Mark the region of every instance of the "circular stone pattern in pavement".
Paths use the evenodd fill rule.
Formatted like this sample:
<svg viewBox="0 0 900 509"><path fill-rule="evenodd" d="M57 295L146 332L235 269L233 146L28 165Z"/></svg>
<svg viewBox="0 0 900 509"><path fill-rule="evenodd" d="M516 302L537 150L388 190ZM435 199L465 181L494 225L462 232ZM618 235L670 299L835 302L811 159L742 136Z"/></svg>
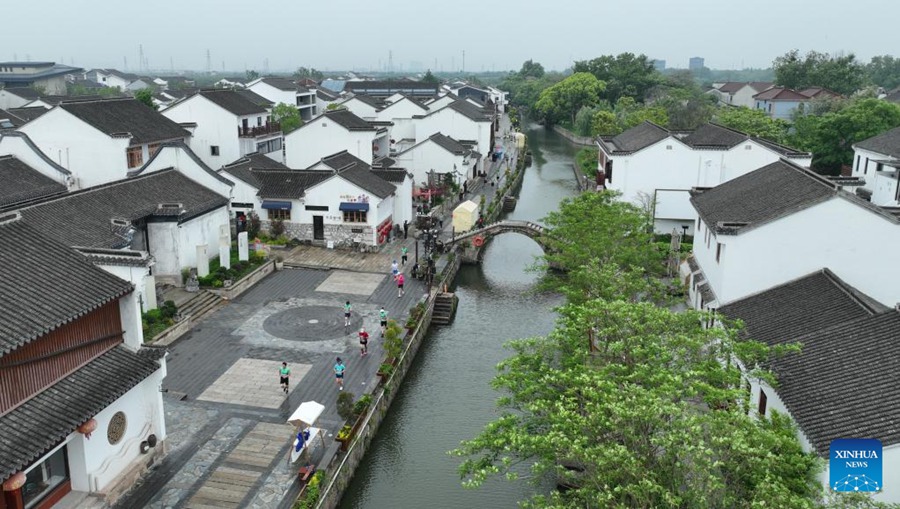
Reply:
<svg viewBox="0 0 900 509"><path fill-rule="evenodd" d="M311 306L306 306L299 308L292 308L278 312L268 317L263 323L263 329L269 334L285 340L314 342L335 339L359 330L362 320L355 312L351 315L351 326L344 327L344 317L341 307Z"/></svg>

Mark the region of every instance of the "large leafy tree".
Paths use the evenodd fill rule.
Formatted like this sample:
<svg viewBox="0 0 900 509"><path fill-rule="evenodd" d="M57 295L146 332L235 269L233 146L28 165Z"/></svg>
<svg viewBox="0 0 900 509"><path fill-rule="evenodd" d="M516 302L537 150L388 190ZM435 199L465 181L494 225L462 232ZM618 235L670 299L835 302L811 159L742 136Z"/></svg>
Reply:
<svg viewBox="0 0 900 509"><path fill-rule="evenodd" d="M440 80L432 73L430 69L428 70L427 70L421 81L425 83L439 84Z"/></svg>
<svg viewBox="0 0 900 509"><path fill-rule="evenodd" d="M709 508L810 507L819 488L813 476L818 460L802 450L787 419L777 416L769 420L747 416L739 368L726 360L743 353L745 343L735 341L735 331L700 326L706 318L698 312L674 313L651 304L596 299L563 307L557 329L547 337L513 341L514 356L500 364L494 386L507 394L499 401L504 413L477 437L462 444L456 453L467 458L459 469L469 485L477 485L494 474L518 477L521 461L530 463L529 476L539 479L552 476L573 489L533 497L528 505L535 507ZM753 345L752 351L762 352L760 345Z"/></svg>
<svg viewBox="0 0 900 509"><path fill-rule="evenodd" d="M872 98L864 98L834 105L821 115L804 115L797 118L794 124L794 132L789 139L790 145L813 153L813 167L820 173L831 175L839 175L842 165L851 165L853 154L852 145L900 125L900 105Z"/></svg>
<svg viewBox="0 0 900 509"><path fill-rule="evenodd" d="M605 84L597 80L591 73L576 73L540 92L540 97L536 104L535 108L545 121L552 124L564 120L571 121L574 125L576 113L584 106L594 106L600 101L599 94L605 89Z"/></svg>
<svg viewBox="0 0 900 509"><path fill-rule="evenodd" d="M617 56L607 55L584 61L576 61L574 65L574 73L587 72L593 74L597 79L606 83L607 87L601 97L614 104L620 97L625 96L631 97L640 102L644 100L649 90L661 81L661 77L655 69L651 60L645 55L637 55L630 53L623 53Z"/></svg>
<svg viewBox="0 0 900 509"><path fill-rule="evenodd" d="M773 63L775 74L775 81L778 85L795 89L801 89L809 87L823 87L844 95L849 95L859 89L865 84L866 74L863 65L857 61L854 54L831 55L812 51L803 56L795 49L775 59Z"/></svg>
<svg viewBox="0 0 900 509"><path fill-rule="evenodd" d="M157 111L158 107L153 101L153 90L150 88L146 88L138 90L134 93L134 98L143 103L152 109Z"/></svg>
<svg viewBox="0 0 900 509"><path fill-rule="evenodd" d="M894 57L890 55L874 56L866 67L866 72L870 82L887 90L892 90L900 85L900 59Z"/></svg>
<svg viewBox="0 0 900 509"><path fill-rule="evenodd" d="M298 128L303 125L303 121L300 116L299 110L294 105L283 103L277 103L272 110L272 120L280 123L282 131L286 134Z"/></svg>
<svg viewBox="0 0 900 509"><path fill-rule="evenodd" d="M523 63L518 75L524 78L542 78L545 74L545 70L543 66L539 63L529 59Z"/></svg>
<svg viewBox="0 0 900 509"><path fill-rule="evenodd" d="M783 143L786 138L789 126L787 122L769 117L764 111L742 107L722 107L717 110L714 121L724 126L779 143Z"/></svg>
<svg viewBox="0 0 900 509"><path fill-rule="evenodd" d="M324 73L314 68L299 67L293 74L293 76L300 79L307 78L312 79L318 81L324 79Z"/></svg>

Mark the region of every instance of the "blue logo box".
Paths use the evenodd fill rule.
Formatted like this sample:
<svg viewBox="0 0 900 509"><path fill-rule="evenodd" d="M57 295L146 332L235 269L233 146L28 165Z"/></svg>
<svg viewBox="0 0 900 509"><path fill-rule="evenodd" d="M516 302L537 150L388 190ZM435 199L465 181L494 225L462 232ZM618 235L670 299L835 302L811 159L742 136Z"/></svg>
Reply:
<svg viewBox="0 0 900 509"><path fill-rule="evenodd" d="M832 490L840 492L881 492L883 488L882 443L876 439L836 439L830 443L829 483Z"/></svg>

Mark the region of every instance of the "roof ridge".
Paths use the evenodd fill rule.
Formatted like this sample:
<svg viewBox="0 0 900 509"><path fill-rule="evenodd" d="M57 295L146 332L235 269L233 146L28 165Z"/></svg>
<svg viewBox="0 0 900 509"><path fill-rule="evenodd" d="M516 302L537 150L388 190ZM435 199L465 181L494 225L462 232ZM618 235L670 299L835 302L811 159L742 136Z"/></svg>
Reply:
<svg viewBox="0 0 900 509"><path fill-rule="evenodd" d="M852 300L867 311L868 311L870 315L876 314L880 311L876 309L868 302L867 302L860 297L861 292L848 284L835 274L827 267L823 268L820 272L833 283Z"/></svg>

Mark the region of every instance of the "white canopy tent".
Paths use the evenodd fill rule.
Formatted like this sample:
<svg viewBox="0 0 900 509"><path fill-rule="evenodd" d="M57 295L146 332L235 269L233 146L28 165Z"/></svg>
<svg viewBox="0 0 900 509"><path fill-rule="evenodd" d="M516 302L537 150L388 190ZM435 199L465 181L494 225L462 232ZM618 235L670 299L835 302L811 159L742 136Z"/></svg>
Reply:
<svg viewBox="0 0 900 509"><path fill-rule="evenodd" d="M297 428L298 434L303 432L304 429L309 432L309 436L298 449L299 439L295 434L290 454L290 460L292 464L300 458L304 451L308 451L310 447L316 448L316 441L321 442L321 429L313 426L324 410L325 406L314 401L308 401L301 404L290 417L287 422Z"/></svg>

